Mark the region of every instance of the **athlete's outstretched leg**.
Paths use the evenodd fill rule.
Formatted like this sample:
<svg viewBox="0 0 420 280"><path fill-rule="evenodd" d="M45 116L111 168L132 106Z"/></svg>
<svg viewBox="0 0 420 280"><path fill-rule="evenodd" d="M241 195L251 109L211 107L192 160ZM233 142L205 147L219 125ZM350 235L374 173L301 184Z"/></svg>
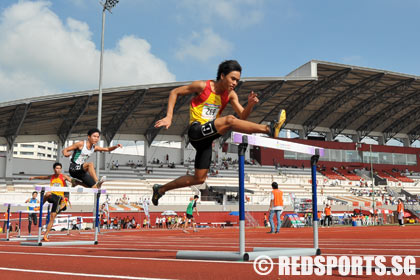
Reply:
<svg viewBox="0 0 420 280"><path fill-rule="evenodd" d="M167 191L184 187L201 184L204 183L207 177L208 169L195 169L195 173L192 177L192 175L188 175L182 176L162 186L158 185L153 186L153 192L152 203L157 207L158 203L159 198L163 196Z"/></svg>
<svg viewBox="0 0 420 280"><path fill-rule="evenodd" d="M83 164L83 168L86 172L90 173L89 174L95 181L96 182L98 181L98 177L97 177L94 165L92 162L88 162L90 163L85 163Z"/></svg>

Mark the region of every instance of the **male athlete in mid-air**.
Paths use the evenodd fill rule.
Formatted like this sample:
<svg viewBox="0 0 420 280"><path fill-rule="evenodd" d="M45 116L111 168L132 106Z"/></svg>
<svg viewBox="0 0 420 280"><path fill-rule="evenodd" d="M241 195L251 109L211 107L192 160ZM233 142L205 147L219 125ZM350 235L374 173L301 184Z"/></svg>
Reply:
<svg viewBox="0 0 420 280"><path fill-rule="evenodd" d="M157 121L155 125L156 128L163 127L167 129L171 126L173 115L173 110L178 96L193 94L197 94L192 100L190 106L190 125L188 131L189 141L196 150L195 165L195 174L182 176L164 185L154 184L152 202L157 207L159 198L163 196L167 191L193 185L201 184L205 181L211 162L213 140L218 138L222 135L231 130L244 133L263 133L273 137L278 137L279 132L286 118L286 114L284 110L280 110L277 120L272 122L268 125L254 123L246 120L251 112L254 105L259 102L257 95L253 92L249 93L247 106L244 109L239 102L238 96L234 90L240 80L242 68L236 60L229 60L221 63L218 69L216 82L212 80L204 81L195 81L190 84L173 89L170 93L168 103L166 117ZM229 102L240 119L232 115L221 117L221 113Z"/></svg>
<svg viewBox="0 0 420 280"><path fill-rule="evenodd" d="M91 162L86 162L89 157L95 152L110 152L122 146L120 143L114 146L105 148L97 146L100 136L100 130L96 128L89 130L87 140L78 142L70 146L63 149L63 155L67 157L72 156L70 165L69 170L70 175L79 180L72 180L72 186L79 184L85 187L94 188L100 188L106 178L104 175L99 181L96 173L94 164Z"/></svg>

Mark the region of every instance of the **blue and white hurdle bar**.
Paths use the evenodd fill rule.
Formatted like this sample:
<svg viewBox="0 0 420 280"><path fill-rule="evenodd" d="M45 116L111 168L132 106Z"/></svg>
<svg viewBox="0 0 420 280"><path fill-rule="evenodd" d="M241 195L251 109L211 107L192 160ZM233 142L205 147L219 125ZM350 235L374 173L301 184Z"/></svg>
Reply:
<svg viewBox="0 0 420 280"><path fill-rule="evenodd" d="M98 245L98 233L99 215L98 217L99 209L99 205L100 195L106 193L106 189L87 188L78 187L80 188L63 187L37 186L36 186L35 185L35 190L40 191L40 206L43 204L43 199L45 192L54 191L61 192L80 193L91 193L95 194L96 206L95 232L93 241L76 240L72 241L52 242L42 242L42 207L40 207L39 222L38 233L38 237L36 242L21 242L20 245L31 246L54 246L89 245Z"/></svg>
<svg viewBox="0 0 420 280"><path fill-rule="evenodd" d="M21 236L21 227L22 213L34 213L34 211L19 211L19 218L17 219L10 219L11 211L11 207L38 207L39 205L35 203L16 203L18 204L10 203L4 203L3 205L7 207L7 213L8 218L5 220L0 220L1 222L6 221L6 238L4 238L0 239L0 241L22 241L33 240L37 240L37 236ZM19 221L19 228L18 235L15 237L10 237L10 230L11 226L10 222L13 220L14 221ZM45 208L48 205L44 205Z"/></svg>
<svg viewBox="0 0 420 280"><path fill-rule="evenodd" d="M318 225L317 204L316 165L320 156L324 156L324 150L323 148L264 137L234 132L232 134L232 142L239 145L238 151L239 163L239 252L219 251L178 251L176 255L176 259L216 260L237 261L251 261L263 255L274 258L281 256L312 256L321 254L318 241ZM251 252L245 252L245 214L244 157L248 144L257 146L296 152L312 155L311 160L312 187L313 219L313 247L309 248L256 248Z"/></svg>

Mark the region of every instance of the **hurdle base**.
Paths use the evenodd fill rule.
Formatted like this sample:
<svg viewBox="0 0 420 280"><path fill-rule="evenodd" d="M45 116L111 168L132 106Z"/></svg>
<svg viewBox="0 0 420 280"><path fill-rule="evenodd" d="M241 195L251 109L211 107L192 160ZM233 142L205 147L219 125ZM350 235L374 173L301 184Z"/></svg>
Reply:
<svg viewBox="0 0 420 280"><path fill-rule="evenodd" d="M178 259L184 259L205 260L215 260L236 261L243 261L244 257L238 252L215 251L178 251L176 255L177 260Z"/></svg>
<svg viewBox="0 0 420 280"><path fill-rule="evenodd" d="M318 248L274 248L260 247L256 247L253 252L251 252L245 253L244 258L245 261L251 261L262 255L274 258L281 256L311 256L320 255L322 251Z"/></svg>
<svg viewBox="0 0 420 280"><path fill-rule="evenodd" d="M39 238L36 236L29 237L29 236L27 237L20 237L6 238L0 239L0 241L25 241L36 240Z"/></svg>
<svg viewBox="0 0 420 280"><path fill-rule="evenodd" d="M99 243L96 241L69 241L67 242L21 242L20 245L27 246L64 246L83 245L96 245Z"/></svg>

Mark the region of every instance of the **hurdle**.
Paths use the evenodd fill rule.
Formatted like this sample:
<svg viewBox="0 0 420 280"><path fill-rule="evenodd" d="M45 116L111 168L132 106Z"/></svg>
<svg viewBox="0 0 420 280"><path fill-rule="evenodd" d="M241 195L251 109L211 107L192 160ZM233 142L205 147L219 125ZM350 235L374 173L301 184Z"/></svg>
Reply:
<svg viewBox="0 0 420 280"><path fill-rule="evenodd" d="M273 258L281 256L312 256L321 254L318 241L318 228L316 180L316 165L320 156L324 156L324 150L323 148L264 137L234 132L232 134L232 142L238 144L239 170L239 252L217 251L178 251L176 255L177 259L219 260L232 261L249 261L254 260L260 256L265 256ZM252 145L302 153L312 155L311 160L312 191L313 215L313 247L309 248L271 248L257 247L251 252L245 252L245 209L244 164L244 157L248 144Z"/></svg>
<svg viewBox="0 0 420 280"><path fill-rule="evenodd" d="M19 211L19 218L17 219L10 219L11 209L11 207L35 207L39 206L38 204L34 203L20 203L15 204L11 203L4 203L3 205L7 207L8 218L6 221L7 229L6 230L6 238L4 238L0 239L0 241L24 241L35 240L38 238L35 236L22 236L21 233L21 229L22 213L27 213L24 211ZM12 220L15 221L19 221L19 228L18 233L16 237L10 237L10 223ZM0 220L0 221L4 221L6 220Z"/></svg>
<svg viewBox="0 0 420 280"><path fill-rule="evenodd" d="M95 194L96 209L95 230L94 241L76 240L72 241L52 242L42 242L42 207L40 207L39 223L38 230L38 234L36 242L22 242L19 244L26 246L60 246L83 245L98 245L98 228L99 220L98 216L99 210L99 205L100 195L106 193L105 189L86 188L78 187L80 188L62 187L39 186L35 186L35 190L40 191L40 206L43 206L43 201L44 195L46 191L67 192L82 193L91 193Z"/></svg>

